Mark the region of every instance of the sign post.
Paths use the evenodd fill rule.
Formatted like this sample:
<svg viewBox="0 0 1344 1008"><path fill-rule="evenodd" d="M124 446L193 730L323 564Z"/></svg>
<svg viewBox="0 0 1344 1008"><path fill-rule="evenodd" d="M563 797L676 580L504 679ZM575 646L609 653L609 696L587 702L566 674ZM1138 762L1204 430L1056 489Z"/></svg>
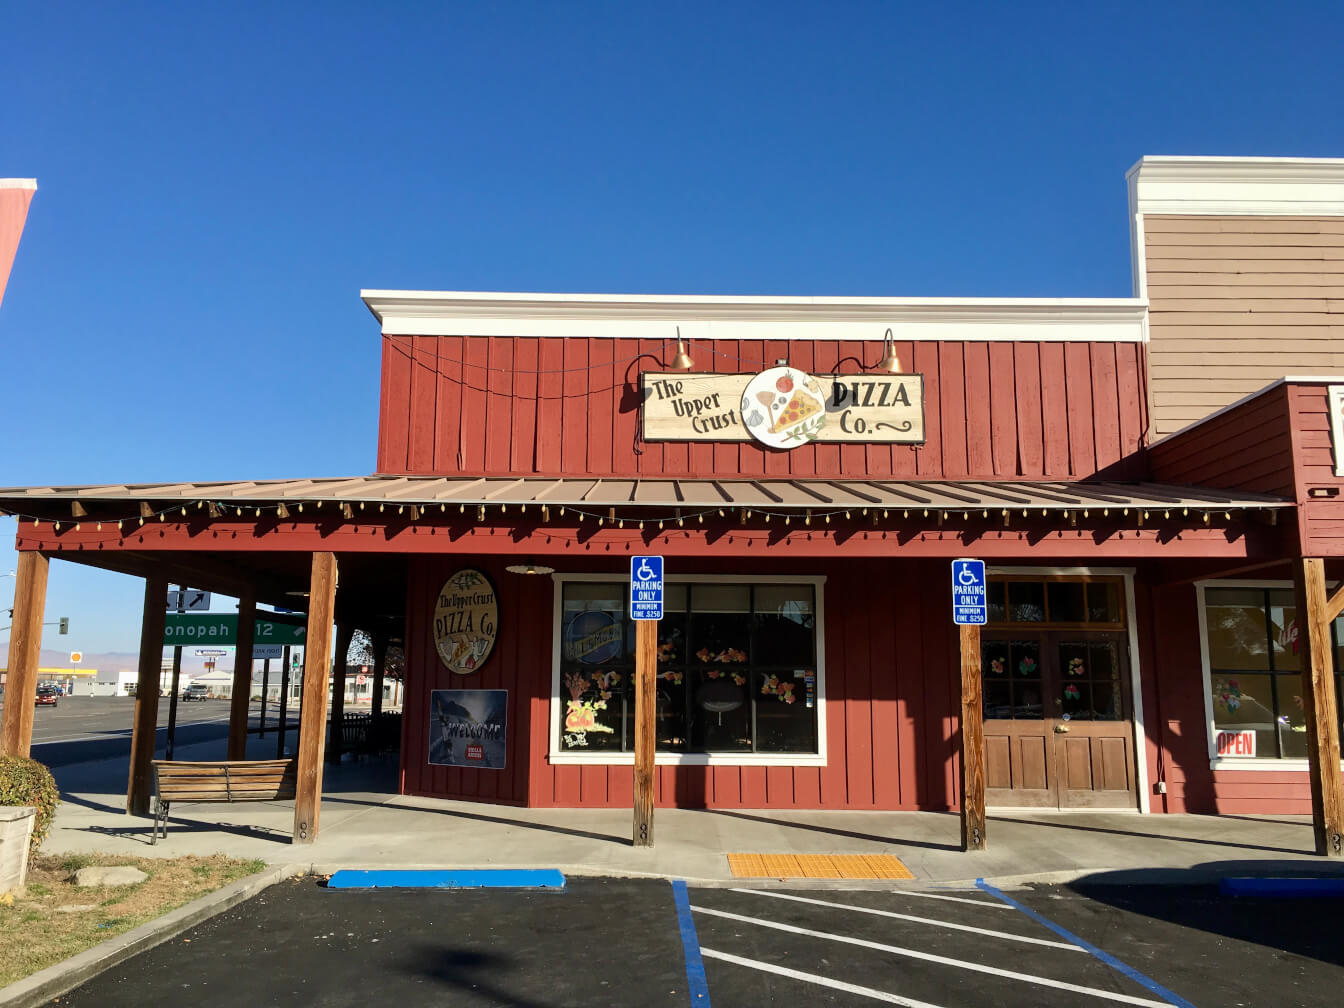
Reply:
<svg viewBox="0 0 1344 1008"><path fill-rule="evenodd" d="M182 645L174 644L168 722L165 747L165 759L172 760L174 752L177 706L182 655ZM204 594L189 592L186 585L180 585L179 591L168 591L168 609L180 614L185 612L192 594Z"/></svg>
<svg viewBox="0 0 1344 1008"><path fill-rule="evenodd" d="M631 618L636 621L634 799L632 844L638 847L651 847L654 843L653 818L654 801L657 621L662 618L664 597L663 556L631 556L630 603Z"/></svg>
<svg viewBox="0 0 1344 1008"><path fill-rule="evenodd" d="M960 633L961 719L961 806L962 850L986 850L985 787L980 627L987 622L987 588L984 561L972 559L956 559L951 566L953 620Z"/></svg>

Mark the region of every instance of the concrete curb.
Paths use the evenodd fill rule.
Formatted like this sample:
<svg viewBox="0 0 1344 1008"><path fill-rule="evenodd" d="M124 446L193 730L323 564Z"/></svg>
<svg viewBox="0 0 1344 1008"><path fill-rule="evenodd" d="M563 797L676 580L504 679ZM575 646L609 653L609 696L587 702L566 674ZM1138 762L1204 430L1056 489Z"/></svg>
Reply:
<svg viewBox="0 0 1344 1008"><path fill-rule="evenodd" d="M229 884L186 905L0 989L0 1008L37 1008L77 987L95 976L135 955L161 944L217 914L228 909L285 879L307 873L308 865L288 864L275 867Z"/></svg>

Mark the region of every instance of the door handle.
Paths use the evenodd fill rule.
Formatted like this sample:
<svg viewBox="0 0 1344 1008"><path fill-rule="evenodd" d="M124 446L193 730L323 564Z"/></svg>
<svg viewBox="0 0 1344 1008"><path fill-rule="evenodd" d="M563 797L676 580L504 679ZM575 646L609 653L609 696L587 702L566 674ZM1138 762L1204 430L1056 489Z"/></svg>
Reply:
<svg viewBox="0 0 1344 1008"><path fill-rule="evenodd" d="M1068 733L1070 729L1069 725L1065 724L1056 724L1054 727L1054 732L1060 734Z"/></svg>

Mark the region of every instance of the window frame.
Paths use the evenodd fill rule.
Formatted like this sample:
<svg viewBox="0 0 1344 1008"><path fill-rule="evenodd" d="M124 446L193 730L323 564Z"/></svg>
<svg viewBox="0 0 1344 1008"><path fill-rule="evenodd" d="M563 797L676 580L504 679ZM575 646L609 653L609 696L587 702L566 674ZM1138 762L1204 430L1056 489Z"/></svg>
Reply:
<svg viewBox="0 0 1344 1008"><path fill-rule="evenodd" d="M1126 575L1096 572L1027 574L1019 571L1012 573L998 573L992 570L987 573L987 581L1004 584L1006 590L1009 583L1041 583L1048 595L1048 584L1053 583L1074 583L1086 586L1092 583L1114 584L1118 589L1119 621L1014 621L1007 619L988 622L985 629L1006 631L1022 628L1032 631L1075 630L1090 630L1123 633L1129 629L1130 617L1126 586ZM1005 618L1008 610L1007 597L1005 593Z"/></svg>
<svg viewBox="0 0 1344 1008"><path fill-rule="evenodd" d="M1294 583L1290 580L1250 579L1207 579L1196 581L1198 626L1205 716L1206 740L1210 769L1221 771L1257 771L1274 770L1306 773L1309 769L1309 760L1301 757L1258 756L1254 757L1218 757L1216 750L1216 720L1213 704L1211 659L1208 633L1207 590L1237 589L1294 591ZM1267 669L1265 674L1300 678L1301 672L1273 672ZM1344 671L1336 667L1334 673L1338 681ZM1331 591L1339 586L1332 584ZM1344 768L1344 757L1340 764Z"/></svg>
<svg viewBox="0 0 1344 1008"><path fill-rule="evenodd" d="M655 766L827 766L828 762L826 703L824 575L731 575L692 574L667 574L665 581L689 584L806 584L813 588L815 613L817 753L750 753L744 752L698 753L655 752ZM577 582L626 584L629 579L620 572L597 574L553 573L551 690L549 720L548 762L552 765L634 765L634 752L573 752L561 749L563 702L561 688L563 597L565 584Z"/></svg>

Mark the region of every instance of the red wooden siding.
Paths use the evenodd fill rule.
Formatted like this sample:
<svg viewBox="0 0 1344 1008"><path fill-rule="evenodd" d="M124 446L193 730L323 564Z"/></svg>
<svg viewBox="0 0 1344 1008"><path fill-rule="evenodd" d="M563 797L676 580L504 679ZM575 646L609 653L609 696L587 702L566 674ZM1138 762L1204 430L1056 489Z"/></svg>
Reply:
<svg viewBox="0 0 1344 1008"><path fill-rule="evenodd" d="M948 566L941 561L903 563L901 577L892 579L890 561L844 561L827 564L824 603L826 646L825 683L829 759L826 767L668 766L657 770L657 800L660 806L752 808L946 809L955 805L956 713L955 642L946 610ZM435 594L450 574L468 562L426 558L413 560L409 588L403 790L407 793L541 806L629 807L633 799L632 767L597 764L553 766L548 762L553 630L552 579L510 575L495 560L470 561L491 576L499 593L500 633L494 652L479 674L460 678L444 670L434 651L430 624ZM436 688L509 689L508 768L504 771L432 767L427 764L429 692ZM705 573L731 573L737 568L707 561L698 566ZM792 567L774 572L803 576L816 571ZM620 580L624 571L613 567L612 578Z"/></svg>
<svg viewBox="0 0 1344 1008"><path fill-rule="evenodd" d="M857 473L935 478L1085 477L1102 470L1112 478L1141 478L1135 454L1146 422L1138 343L897 343L902 362L925 376L927 442L924 446L807 445L786 453L769 451L752 442L716 444L638 442L639 371L660 369L661 343L637 340L486 337L390 337L385 337L378 466L382 473L497 475L693 476L732 475L836 476ZM812 373L855 373L854 361L873 357L872 344L830 341L721 341L694 346L698 369L747 373L784 356Z"/></svg>
<svg viewBox="0 0 1344 1008"><path fill-rule="evenodd" d="M508 804L523 804L526 800L530 770L529 733L536 720L533 669L539 664L538 635L521 629L534 624L538 612L550 613L550 578L514 576L503 569L508 559L474 557L459 559L418 559L409 565L405 651L407 672L403 730L403 792L413 794L446 796ZM505 769L495 770L434 766L427 764L430 690L447 688L508 689L508 743ZM437 595L450 574L468 565L484 572L496 586L501 631L489 659L476 675L462 676L449 672L438 658L433 639L432 618ZM549 669L549 636L545 641L545 663Z"/></svg>
<svg viewBox="0 0 1344 1008"><path fill-rule="evenodd" d="M1301 556L1344 557L1344 478L1334 476L1334 459L1330 438L1326 384L1285 382L1184 432L1169 437L1148 449L1152 478L1158 481L1257 491L1285 496L1296 502ZM1337 497L1314 497L1309 493L1314 487L1337 491Z"/></svg>
<svg viewBox="0 0 1344 1008"><path fill-rule="evenodd" d="M1152 476L1156 481L1246 490L1294 497L1292 433L1285 386L1279 386L1183 432L1164 439L1148 449Z"/></svg>
<svg viewBox="0 0 1344 1008"><path fill-rule="evenodd" d="M1293 384L1285 387L1287 408L1293 426L1296 495L1301 516L1300 532L1303 556L1344 557L1344 478L1334 476L1334 458L1330 439L1327 388L1324 384ZM1309 491L1314 488L1334 490L1339 496L1325 498L1311 497Z"/></svg>

